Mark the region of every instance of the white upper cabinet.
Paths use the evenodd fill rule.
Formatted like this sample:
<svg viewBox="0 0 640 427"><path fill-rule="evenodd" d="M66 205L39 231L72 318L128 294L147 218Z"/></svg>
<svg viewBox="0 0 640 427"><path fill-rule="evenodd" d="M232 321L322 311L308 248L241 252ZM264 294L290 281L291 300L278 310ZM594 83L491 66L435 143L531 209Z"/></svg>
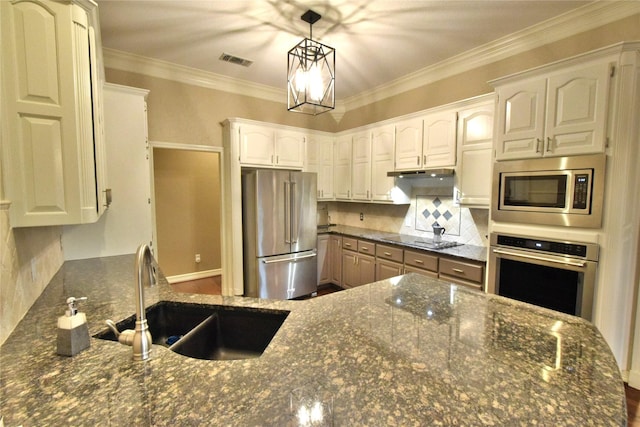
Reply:
<svg viewBox="0 0 640 427"><path fill-rule="evenodd" d="M334 198L333 183L333 157L334 147L333 142L334 138L328 136L314 135L307 136L307 171L317 173L317 200L330 200Z"/></svg>
<svg viewBox="0 0 640 427"><path fill-rule="evenodd" d="M608 99L611 69L608 62L600 61L584 64L543 76L514 81L504 85L497 84L498 103L496 137L496 160L572 155L603 152L605 147Z"/></svg>
<svg viewBox="0 0 640 427"><path fill-rule="evenodd" d="M7 130L3 148L6 197L11 201L10 220L13 227L74 224L95 222L104 211L107 202L102 95L103 76L97 15L94 5L84 1L81 6L73 2L63 3L55 1L43 0L36 2L0 2L3 88L0 98L3 103L2 126Z"/></svg>
<svg viewBox="0 0 640 427"><path fill-rule="evenodd" d="M275 152L274 150L275 159L274 166L281 167L302 168L304 161L304 147L305 135L301 133L292 131L276 130L275 139Z"/></svg>
<svg viewBox="0 0 640 427"><path fill-rule="evenodd" d="M243 124L240 127L240 163L244 166L258 166L280 168L287 168L302 169L304 162L304 134L299 132L276 129L266 126Z"/></svg>
<svg viewBox="0 0 640 427"><path fill-rule="evenodd" d="M351 199L358 200L362 200L366 201L371 199L371 131L364 131L354 135L352 141L352 188Z"/></svg>
<svg viewBox="0 0 640 427"><path fill-rule="evenodd" d="M352 135L343 135L336 138L334 149L334 163L333 167L334 175L334 193L336 199L351 199L351 181L352 159Z"/></svg>
<svg viewBox="0 0 640 427"><path fill-rule="evenodd" d="M456 121L457 115L455 110L438 112L425 116L423 128L423 168L444 167L451 167L455 166L456 160Z"/></svg>
<svg viewBox="0 0 640 427"><path fill-rule="evenodd" d="M440 167L454 167L456 160L456 131L457 115L455 110L447 110L429 113L423 117L406 120L396 123L395 132L395 170L399 171L406 170L413 170Z"/></svg>
<svg viewBox="0 0 640 427"><path fill-rule="evenodd" d="M392 171L394 167L394 125L387 125L372 130L371 135L372 146L371 165L371 198L375 201L392 201L392 191L394 187L394 177L387 177L387 172Z"/></svg>
<svg viewBox="0 0 640 427"><path fill-rule="evenodd" d="M258 126L246 125L240 125L240 164L245 165L272 166L274 162L274 144L275 132L272 128Z"/></svg>
<svg viewBox="0 0 640 427"><path fill-rule="evenodd" d="M423 118L417 118L402 121L395 124L395 170L414 170L420 168L422 164Z"/></svg>
<svg viewBox="0 0 640 427"><path fill-rule="evenodd" d="M493 130L494 122L494 111L495 105L493 97L486 101L482 101L459 111L458 116L458 128L457 137L458 161L456 169L457 191L458 202L463 205L486 208L490 207L490 200L492 177Z"/></svg>

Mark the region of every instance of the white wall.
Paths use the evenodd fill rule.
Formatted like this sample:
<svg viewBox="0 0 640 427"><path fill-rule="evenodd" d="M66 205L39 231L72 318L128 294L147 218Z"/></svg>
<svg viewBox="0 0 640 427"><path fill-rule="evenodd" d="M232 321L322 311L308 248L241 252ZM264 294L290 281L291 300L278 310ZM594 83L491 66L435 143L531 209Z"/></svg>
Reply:
<svg viewBox="0 0 640 427"><path fill-rule="evenodd" d="M107 165L107 182L112 191L113 203L96 223L63 227L62 242L65 260L92 258L134 253L140 243L150 243L152 239L152 229L151 208L149 203L150 193L150 180L147 130L146 97L149 91L106 83L104 93L104 111Z"/></svg>

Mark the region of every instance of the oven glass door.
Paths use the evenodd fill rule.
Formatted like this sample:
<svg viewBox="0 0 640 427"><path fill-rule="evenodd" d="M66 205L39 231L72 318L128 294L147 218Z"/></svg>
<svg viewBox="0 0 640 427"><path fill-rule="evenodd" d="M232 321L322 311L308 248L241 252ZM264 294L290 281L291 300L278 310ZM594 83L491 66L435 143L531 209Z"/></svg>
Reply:
<svg viewBox="0 0 640 427"><path fill-rule="evenodd" d="M569 173L561 173L536 172L538 173L527 173L503 174L502 181L502 187L501 208L529 210L532 208L537 208L565 210L568 206L567 190L569 181Z"/></svg>
<svg viewBox="0 0 640 427"><path fill-rule="evenodd" d="M579 272L506 259L501 259L500 264L500 276L499 295L569 314L579 315L579 301L581 294L583 274Z"/></svg>

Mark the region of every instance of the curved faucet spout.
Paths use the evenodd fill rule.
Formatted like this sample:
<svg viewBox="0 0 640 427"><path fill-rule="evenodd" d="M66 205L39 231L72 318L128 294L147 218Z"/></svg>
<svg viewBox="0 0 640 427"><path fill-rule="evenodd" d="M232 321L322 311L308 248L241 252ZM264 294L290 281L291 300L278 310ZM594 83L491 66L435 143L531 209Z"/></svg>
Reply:
<svg viewBox="0 0 640 427"><path fill-rule="evenodd" d="M137 279L136 284L136 322L132 345L133 347L133 360L145 360L150 357L152 341L146 318L144 300L144 292L145 280L149 286L156 284L156 279L154 266L155 261L148 245L144 243L138 247L136 255L135 267Z"/></svg>

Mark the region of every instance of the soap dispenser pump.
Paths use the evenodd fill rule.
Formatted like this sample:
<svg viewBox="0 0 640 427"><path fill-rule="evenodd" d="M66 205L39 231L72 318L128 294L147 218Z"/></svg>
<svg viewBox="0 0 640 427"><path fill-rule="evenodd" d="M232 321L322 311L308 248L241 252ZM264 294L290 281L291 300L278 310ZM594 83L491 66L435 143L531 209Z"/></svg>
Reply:
<svg viewBox="0 0 640 427"><path fill-rule="evenodd" d="M86 297L77 298L70 297L65 301L69 308L65 311L65 315L58 318L57 351L58 355L73 356L90 346L90 340L85 312L79 312L76 303L87 300Z"/></svg>

